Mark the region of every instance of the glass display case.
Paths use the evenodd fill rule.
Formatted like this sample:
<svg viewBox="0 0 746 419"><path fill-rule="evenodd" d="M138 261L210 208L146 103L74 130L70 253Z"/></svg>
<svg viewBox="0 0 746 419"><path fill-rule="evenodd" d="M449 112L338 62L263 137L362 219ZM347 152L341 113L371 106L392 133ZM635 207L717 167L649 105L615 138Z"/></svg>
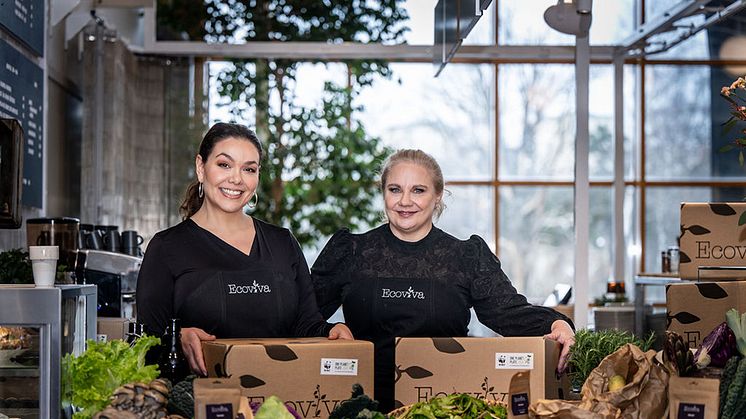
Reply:
<svg viewBox="0 0 746 419"><path fill-rule="evenodd" d="M66 353L81 354L85 349L87 339L95 339L96 327L96 285L61 285L49 288L37 288L33 286L11 285L1 285L0 290L0 414L15 418L61 418L60 382L61 360Z"/></svg>

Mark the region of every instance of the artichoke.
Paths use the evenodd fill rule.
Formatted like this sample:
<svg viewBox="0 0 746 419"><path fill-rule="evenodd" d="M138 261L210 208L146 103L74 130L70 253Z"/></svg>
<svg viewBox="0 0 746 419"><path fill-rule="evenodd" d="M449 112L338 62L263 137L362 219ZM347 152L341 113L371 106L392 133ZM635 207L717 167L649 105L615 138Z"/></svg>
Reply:
<svg viewBox="0 0 746 419"><path fill-rule="evenodd" d="M694 356L685 342L682 336L675 332L671 331L666 331L666 337L663 350L663 365L671 375L686 377L691 375L695 370Z"/></svg>

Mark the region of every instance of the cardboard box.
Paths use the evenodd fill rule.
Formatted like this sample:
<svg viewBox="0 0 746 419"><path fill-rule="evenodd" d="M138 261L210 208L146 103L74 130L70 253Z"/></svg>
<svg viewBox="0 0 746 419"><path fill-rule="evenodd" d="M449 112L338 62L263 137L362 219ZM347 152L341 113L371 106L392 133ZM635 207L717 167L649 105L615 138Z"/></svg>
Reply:
<svg viewBox="0 0 746 419"><path fill-rule="evenodd" d="M698 347L704 338L716 327L725 320L725 314L729 309L734 308L741 312L746 311L746 282L738 281L724 281L720 282L686 282L666 285L667 329L679 333L692 348Z"/></svg>
<svg viewBox="0 0 746 419"><path fill-rule="evenodd" d="M746 222L746 202L734 203L682 203L680 222L681 227L680 244L680 258L679 271L682 279L708 279L713 280L746 279L746 271L732 270L715 270L699 269L704 266L711 267L746 266L746 225L739 225L742 219Z"/></svg>
<svg viewBox="0 0 746 419"><path fill-rule="evenodd" d="M353 384L360 383L368 395L373 396L373 344L366 341L329 340L324 338L300 338L296 339L221 339L203 342L203 350L209 377L236 377L240 379L241 393L252 401L262 401L273 394L279 397L305 418L326 418L340 402L350 398Z"/></svg>
<svg viewBox="0 0 746 419"><path fill-rule="evenodd" d="M106 341L117 339L123 341L129 329L130 319L122 318L113 318L99 317L97 320L97 336L99 340L103 340L102 335L106 337Z"/></svg>
<svg viewBox="0 0 746 419"><path fill-rule="evenodd" d="M395 405L406 405L453 393L467 393L479 398L507 403L510 383L514 374L524 371L530 371L530 400L563 398L568 389L566 379L563 384L556 377L556 369L561 347L558 343L538 337L502 337L488 338L460 337L456 338L397 338L396 359Z"/></svg>

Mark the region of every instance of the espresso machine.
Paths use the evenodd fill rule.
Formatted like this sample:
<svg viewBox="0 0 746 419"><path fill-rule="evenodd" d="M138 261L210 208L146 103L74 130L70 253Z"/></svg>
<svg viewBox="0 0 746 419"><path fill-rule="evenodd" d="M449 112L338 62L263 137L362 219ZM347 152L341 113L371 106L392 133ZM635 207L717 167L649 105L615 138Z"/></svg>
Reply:
<svg viewBox="0 0 746 419"><path fill-rule="evenodd" d="M142 260L141 256L135 256L122 253L91 249L79 249L76 254L75 266L74 270L77 284L94 284L98 286L97 313L99 317L109 317L136 318L135 294L138 275Z"/></svg>
<svg viewBox="0 0 746 419"><path fill-rule="evenodd" d="M27 240L27 246L44 245L42 246L55 245L59 247L59 264L64 266L65 270L69 271L75 260L75 253L78 246L76 242L79 232L79 219L70 217L56 217L52 218L34 218L26 220Z"/></svg>

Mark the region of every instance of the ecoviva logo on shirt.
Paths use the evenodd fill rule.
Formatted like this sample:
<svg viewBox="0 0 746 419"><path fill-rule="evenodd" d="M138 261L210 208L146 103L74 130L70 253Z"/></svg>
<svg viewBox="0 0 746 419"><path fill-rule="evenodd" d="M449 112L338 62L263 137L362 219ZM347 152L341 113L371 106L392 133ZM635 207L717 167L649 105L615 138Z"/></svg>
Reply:
<svg viewBox="0 0 746 419"><path fill-rule="evenodd" d="M271 286L257 283L255 279L251 285L246 285L228 284L228 294L249 294L270 293L271 291L270 287Z"/></svg>
<svg viewBox="0 0 746 419"><path fill-rule="evenodd" d="M406 290L394 290L387 288L382 288L382 298L397 299L425 299L425 295L423 291L416 291L411 286Z"/></svg>

